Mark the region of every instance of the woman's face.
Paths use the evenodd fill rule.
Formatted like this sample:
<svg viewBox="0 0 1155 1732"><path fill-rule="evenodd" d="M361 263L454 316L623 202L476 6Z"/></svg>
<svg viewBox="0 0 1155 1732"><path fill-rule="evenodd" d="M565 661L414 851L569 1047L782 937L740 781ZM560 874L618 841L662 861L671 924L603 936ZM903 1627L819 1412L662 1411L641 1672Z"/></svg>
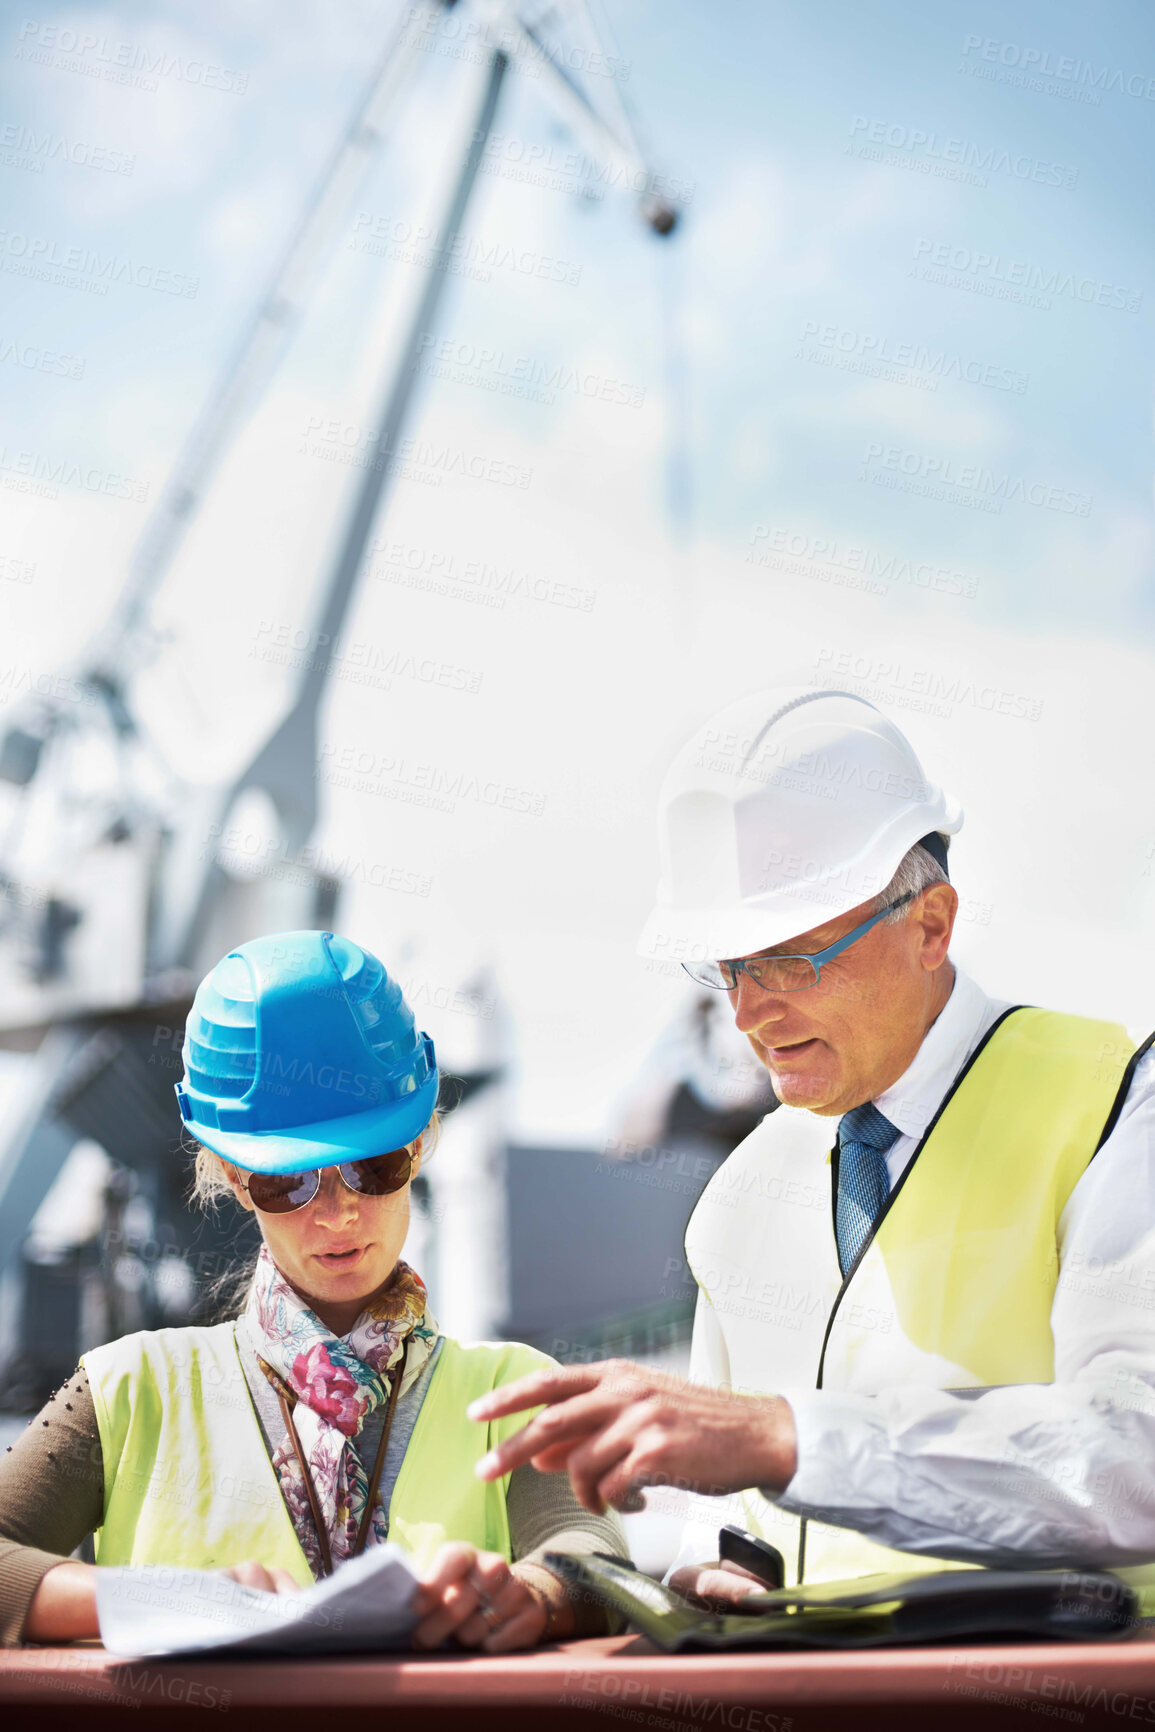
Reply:
<svg viewBox="0 0 1155 1732"><path fill-rule="evenodd" d="M367 1196L348 1189L335 1167L322 1170L319 1191L308 1205L283 1215L256 1211L243 1181L247 1175L223 1161L224 1172L242 1208L255 1213L265 1244L280 1271L333 1333L345 1334L367 1301L389 1281L398 1260L408 1231L410 1216L410 1183L386 1196ZM421 1143L420 1137L411 1146L414 1176L418 1171Z"/></svg>

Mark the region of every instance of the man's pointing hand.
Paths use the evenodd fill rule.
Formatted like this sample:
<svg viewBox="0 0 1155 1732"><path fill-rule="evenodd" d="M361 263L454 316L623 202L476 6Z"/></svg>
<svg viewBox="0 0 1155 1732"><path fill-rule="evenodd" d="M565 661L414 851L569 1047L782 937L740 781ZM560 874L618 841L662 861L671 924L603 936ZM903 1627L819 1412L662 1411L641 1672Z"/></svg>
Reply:
<svg viewBox="0 0 1155 1732"><path fill-rule="evenodd" d="M608 1361L535 1373L485 1394L468 1406L468 1417L482 1422L543 1406L522 1430L483 1457L476 1470L479 1477L491 1481L530 1461L542 1472L568 1471L577 1500L589 1511L602 1514L607 1505L628 1510L642 1507L638 1493L645 1486L670 1485L704 1495L720 1495L757 1485L775 1492L784 1489L796 1471L796 1440L792 1411L782 1398L742 1396L696 1384L623 1360Z"/></svg>

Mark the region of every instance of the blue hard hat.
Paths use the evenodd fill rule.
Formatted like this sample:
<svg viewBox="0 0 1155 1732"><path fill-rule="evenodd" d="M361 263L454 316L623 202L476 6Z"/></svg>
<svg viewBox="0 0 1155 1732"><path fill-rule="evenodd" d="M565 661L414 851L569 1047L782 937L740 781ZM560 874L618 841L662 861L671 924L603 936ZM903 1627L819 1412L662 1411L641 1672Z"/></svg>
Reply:
<svg viewBox="0 0 1155 1732"><path fill-rule="evenodd" d="M182 1118L198 1141L246 1171L288 1173L375 1155L411 1143L429 1123L437 1101L439 1080L433 1042L418 1030L400 989L377 958L345 938L323 931L296 931L265 936L240 945L221 960L199 985L187 1022L184 1049L185 1079L175 1087Z"/></svg>

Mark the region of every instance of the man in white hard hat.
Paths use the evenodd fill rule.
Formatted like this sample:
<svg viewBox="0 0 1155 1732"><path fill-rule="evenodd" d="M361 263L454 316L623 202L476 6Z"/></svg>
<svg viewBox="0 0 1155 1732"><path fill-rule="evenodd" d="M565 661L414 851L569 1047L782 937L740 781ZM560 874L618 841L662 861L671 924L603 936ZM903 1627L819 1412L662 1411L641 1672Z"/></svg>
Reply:
<svg viewBox="0 0 1155 1732"><path fill-rule="evenodd" d="M531 1459L542 1470L566 1469L585 1507L630 1506L647 1483L740 1498L742 1525L784 1552L791 1584L955 1562L1131 1565L1141 1586L1154 1582L1155 1490L1155 1056L1117 1024L992 1001L948 956L958 898L947 877L947 847L962 810L928 779L907 740L871 704L849 693L796 689L745 698L708 722L675 760L661 794L662 884L641 948L681 963L700 985L723 991L782 1102L718 1169L692 1214L685 1247L699 1289L689 1382L618 1362L545 1373L484 1398L476 1418L547 1404L541 1414L483 1465L490 1477ZM716 1567L717 1507L700 1502L688 1526L675 1585L719 1599L739 1597L749 1580Z"/></svg>

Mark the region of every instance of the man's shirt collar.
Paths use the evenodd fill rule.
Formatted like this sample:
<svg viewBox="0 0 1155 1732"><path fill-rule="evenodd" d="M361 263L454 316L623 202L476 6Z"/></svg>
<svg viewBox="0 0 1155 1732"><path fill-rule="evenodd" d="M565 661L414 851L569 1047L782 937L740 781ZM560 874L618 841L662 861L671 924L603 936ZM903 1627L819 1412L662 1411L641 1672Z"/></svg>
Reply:
<svg viewBox="0 0 1155 1732"><path fill-rule="evenodd" d="M874 1099L876 1107L905 1136L921 1138L963 1063L976 1044L990 1010L990 1001L980 987L955 964L955 978L950 997L925 1036L911 1064L894 1084Z"/></svg>

